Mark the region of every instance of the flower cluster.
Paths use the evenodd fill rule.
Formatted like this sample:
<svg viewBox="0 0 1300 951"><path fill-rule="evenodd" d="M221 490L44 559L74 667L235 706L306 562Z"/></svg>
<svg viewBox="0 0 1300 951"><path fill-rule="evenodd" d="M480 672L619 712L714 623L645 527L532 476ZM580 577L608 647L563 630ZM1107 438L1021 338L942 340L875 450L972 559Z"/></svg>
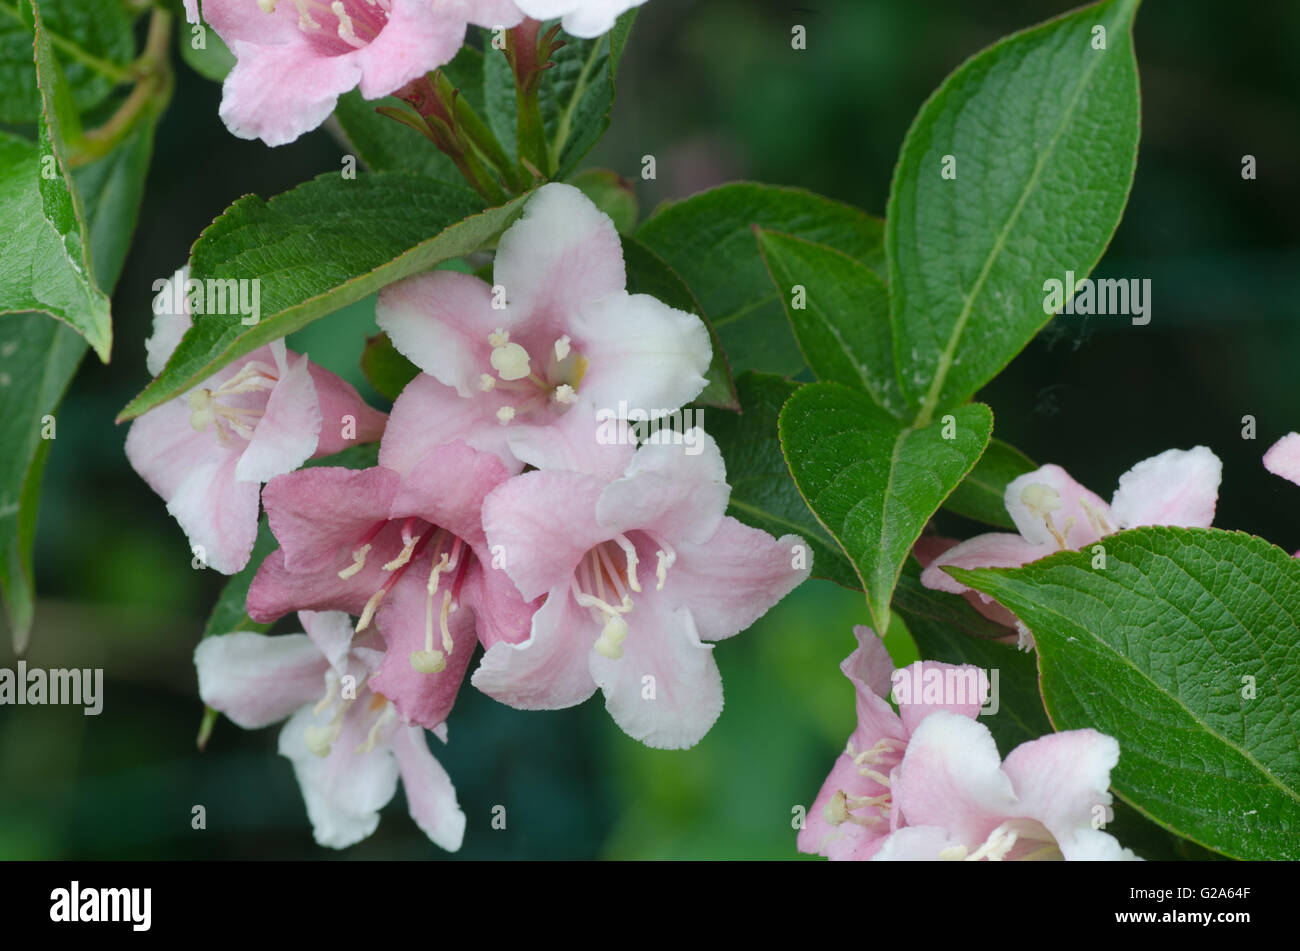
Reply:
<svg viewBox="0 0 1300 951"><path fill-rule="evenodd" d="M1063 731L1023 743L1002 760L990 731L976 720L990 685L980 669L921 661L897 673L882 641L867 627L856 627L859 646L840 666L856 690L857 726L822 787L798 839L799 850L841 860L1134 860L1136 856L1099 827L1111 818L1110 772L1119 760L1117 740L1092 730ZM925 684L927 688L900 696L897 713L886 699L895 680Z"/></svg>
<svg viewBox="0 0 1300 951"><path fill-rule="evenodd" d="M439 846L458 848L465 823L449 781L425 746L424 729L441 735L479 644L485 652L471 682L505 704L524 709L557 709L582 702L600 688L611 716L627 734L656 748L689 748L708 731L722 710L722 687L712 645L745 629L809 575L808 555L799 537L774 538L724 515L730 492L719 447L702 431L661 429L638 444L626 418L609 416L609 407L640 407L651 420L672 414L702 391L711 357L710 337L699 318L627 289L620 240L611 221L574 187L553 183L539 189L498 243L491 283L449 270L415 276L383 290L376 320L422 372L403 390L388 418L364 405L352 387L277 343L233 364L186 395L138 419L127 438L129 459L219 571L236 572L249 561L261 505L279 546L258 567L247 594L247 615L266 625L297 611L305 634L269 636L242 631L206 639L196 652L201 694L208 704L249 729L285 719L279 750L294 763L319 843L342 848L371 833L401 774L416 822ZM149 346L151 371L157 372L189 324L187 315L159 314ZM363 470L302 462L378 436L378 464Z"/></svg>
<svg viewBox="0 0 1300 951"><path fill-rule="evenodd" d="M562 18L562 28L576 36L590 38L608 32L619 15L646 0L201 0L184 0L188 21L198 24L201 17L219 34L237 60L224 82L220 115L232 133L242 138L260 139L270 146L286 144L321 125L333 112L339 96L357 87L366 100L385 98L452 60L464 42L469 24L499 30L517 26L525 16L540 19Z"/></svg>

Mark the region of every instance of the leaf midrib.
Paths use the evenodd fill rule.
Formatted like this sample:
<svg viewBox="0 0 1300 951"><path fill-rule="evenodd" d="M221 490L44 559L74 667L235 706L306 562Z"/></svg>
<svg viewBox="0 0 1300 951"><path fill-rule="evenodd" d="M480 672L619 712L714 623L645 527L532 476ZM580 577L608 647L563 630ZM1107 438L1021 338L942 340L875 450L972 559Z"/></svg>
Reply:
<svg viewBox="0 0 1300 951"><path fill-rule="evenodd" d="M1084 89L1103 57L1097 55L1084 71L1058 126L1037 161L1027 184L995 242L969 293L965 296L963 305L945 348L941 351L934 378L917 415L918 426L928 424L936 408L947 376L953 364L957 347L973 310L974 303L980 294L996 260L1004 249L1010 233L1036 186L1047 161L1051 158L1060 139L1073 116Z"/></svg>

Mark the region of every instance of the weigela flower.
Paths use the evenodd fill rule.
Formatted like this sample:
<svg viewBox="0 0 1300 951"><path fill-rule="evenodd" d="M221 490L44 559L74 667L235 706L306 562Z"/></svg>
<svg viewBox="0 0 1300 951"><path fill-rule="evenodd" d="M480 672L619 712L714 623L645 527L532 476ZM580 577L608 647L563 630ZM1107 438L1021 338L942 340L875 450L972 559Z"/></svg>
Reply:
<svg viewBox="0 0 1300 951"><path fill-rule="evenodd" d="M1154 525L1209 527L1213 520L1222 470L1220 459L1205 446L1187 450L1172 449L1142 461L1122 475L1110 505L1071 478L1063 468L1050 464L1014 479L1005 490L1005 505L1020 534L992 533L980 535L949 548L930 561L921 576L922 583L933 589L962 594L971 590L941 569L947 564L965 568L1021 566L1062 550L1082 550L1119 530ZM987 604L993 599L976 591L977 597ZM1028 639L1028 631L1020 624L1022 639ZM996 620L1005 620L999 614L987 612Z"/></svg>
<svg viewBox="0 0 1300 951"><path fill-rule="evenodd" d="M188 393L147 413L132 424L126 440L126 453L133 468L163 499L193 545L201 549L205 563L223 573L232 574L246 566L256 537L260 484L296 468L310 457L333 454L355 444L377 440L384 429L385 415L367 406L350 384L285 348L279 340L231 364ZM148 370L158 375L190 325L188 314L156 314L153 335L146 344ZM184 283L187 273L184 269L171 279ZM170 282L163 295L170 299Z"/></svg>
<svg viewBox="0 0 1300 951"><path fill-rule="evenodd" d="M380 292L375 318L395 346L425 372L406 387L393 408L383 464L402 473L430 448L457 438L500 457L517 472L524 466L592 469L610 458L593 437L600 411L621 415L620 407L639 409L654 420L678 409L701 391L712 354L708 331L697 316L671 308L649 295L628 295L620 240L612 221L575 187L549 183L529 199L522 217L501 236L494 265L494 286L461 272L439 271L408 278Z"/></svg>
<svg viewBox="0 0 1300 951"><path fill-rule="evenodd" d="M362 635L374 624L382 635L386 653L371 686L392 700L405 720L433 729L450 713L479 636L490 642L525 636L531 611L502 571L492 570L479 514L484 496L508 477L497 457L454 443L432 450L405 478L381 466L360 470L331 467L310 468L275 478L263 492L270 527L281 546L264 560L250 587L246 607L253 620L266 623L294 610L340 610L359 617L355 630Z"/></svg>
<svg viewBox="0 0 1300 951"><path fill-rule="evenodd" d="M989 684L985 673L971 666L961 702L924 703L925 695L908 698L919 702L901 704L897 713L887 702L895 669L882 640L867 626L854 627L859 646L841 663L841 670L856 689L857 726L832 768L798 836L799 851L823 855L836 860L864 860L872 857L897 824L892 788L892 774L901 761L913 733L926 717L940 710L949 710L973 721L987 697ZM919 662L902 671L909 677L939 676L962 668L934 662Z"/></svg>
<svg viewBox="0 0 1300 951"><path fill-rule="evenodd" d="M400 775L413 819L434 843L451 852L460 848L466 823L449 777L428 748L424 730L402 721L393 704L371 685L382 652L353 639L352 623L346 613L299 614L305 633L270 637L245 631L204 639L194 653L201 698L244 729L257 729L288 718L279 738L279 752L292 761L318 844L341 849L367 838L379 824L379 810L393 798Z"/></svg>
<svg viewBox="0 0 1300 951"><path fill-rule="evenodd" d="M517 476L493 491L484 502L483 519L489 543L525 598L545 597L526 641L491 643L471 682L499 701L524 709L555 709L579 704L601 688L609 712L625 733L656 748L688 748L700 740L721 713L723 700L721 678L709 642L727 638L746 628L809 575L808 554L802 540L791 534L778 539L724 515L730 491L717 445L699 429L685 435L701 452L688 456L681 446L653 440L634 452L622 477L611 479L573 471L539 470Z"/></svg>
<svg viewBox="0 0 1300 951"><path fill-rule="evenodd" d="M922 661L896 673L881 640L867 627L856 627L859 646L841 666L856 690L858 725L822 788L798 840L800 850L842 860L939 859L949 860L1132 859L1136 857L1096 825L1110 817L1109 775L1120 755L1116 740L1090 729L1052 734L1020 745L1002 762L989 729L975 720L989 687L981 670ZM895 680L946 685L931 698L924 688L918 696L901 696L897 714L885 699Z"/></svg>
<svg viewBox="0 0 1300 951"><path fill-rule="evenodd" d="M489 27L517 25L522 16L510 0L202 0L202 15L227 44L237 61L224 83L220 114L230 131L241 138L259 138L272 147L285 144L320 125L333 112L339 96L358 86L365 99L377 99L396 92L411 81L450 61L463 44L468 23ZM197 3L186 7L192 21L197 21Z"/></svg>
<svg viewBox="0 0 1300 951"><path fill-rule="evenodd" d="M547 20L563 17L562 28L573 36L584 38L593 38L608 32L621 14L646 2L646 0L515 0L518 6L527 16L539 20Z"/></svg>

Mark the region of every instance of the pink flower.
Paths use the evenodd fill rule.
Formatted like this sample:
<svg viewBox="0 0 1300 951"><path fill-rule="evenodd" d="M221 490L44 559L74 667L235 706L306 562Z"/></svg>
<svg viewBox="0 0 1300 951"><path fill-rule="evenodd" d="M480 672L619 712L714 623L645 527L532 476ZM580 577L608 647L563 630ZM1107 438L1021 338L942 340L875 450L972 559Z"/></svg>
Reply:
<svg viewBox="0 0 1300 951"><path fill-rule="evenodd" d="M516 0L518 7L529 17L539 20L547 20L563 17L562 25L564 30L572 35L583 38L593 38L608 32L621 14L646 2L646 0Z"/></svg>
<svg viewBox="0 0 1300 951"><path fill-rule="evenodd" d="M712 353L708 332L697 316L670 308L651 296L628 294L620 240L611 220L574 187L549 183L530 198L523 215L500 239L494 267L495 286L460 272L438 271L409 278L382 290L375 316L396 347L426 373L408 384L394 407L389 428L397 437L386 444L381 463L402 473L431 447L457 438L500 457L516 472L524 465L581 469L602 465L594 434L598 415L622 418L635 409L655 420L677 409L701 392Z"/></svg>
<svg viewBox="0 0 1300 951"><path fill-rule="evenodd" d="M545 597L526 641L490 643L472 683L495 699L522 709L557 709L581 703L601 687L610 713L625 733L655 748L687 748L699 741L720 715L723 701L721 679L709 642L729 637L748 627L808 575L806 546L793 534L777 539L724 515L730 490L717 444L697 429L686 435L702 451L690 456L680 447L652 441L634 452L621 478L604 478L572 471L542 470L519 475L493 491L484 502L483 521L490 545L525 598Z"/></svg>
<svg viewBox="0 0 1300 951"><path fill-rule="evenodd" d="M367 406L349 383L287 350L279 340L224 368L192 391L149 412L133 423L126 438L126 453L133 468L159 494L205 562L224 574L236 573L246 565L256 537L260 484L300 466L307 458L332 454L355 444L376 440L384 429L385 415ZM189 315L164 313L155 317L153 337L146 343L149 373L158 375L190 325ZM184 269L172 281L185 281ZM163 295L171 295L170 282Z"/></svg>
<svg viewBox="0 0 1300 951"><path fill-rule="evenodd" d="M487 27L516 25L522 17L510 0L223 0L203 0L202 13L238 60L224 83L220 115L232 133L242 138L260 138L272 147L288 143L320 125L333 111L340 95L358 86L364 99L378 99L393 93L411 81L450 61L463 43L468 22Z"/></svg>
<svg viewBox="0 0 1300 951"><path fill-rule="evenodd" d="M1075 730L1046 736L1020 745L1002 763L990 731L975 719L988 690L988 680L979 668L922 661L896 672L882 643L868 627L854 628L860 645L840 667L856 688L858 725L819 793L798 840L799 850L839 860L940 859L956 860L1065 859L1134 859L1134 855L1096 826L1110 819L1109 775L1120 755L1116 740L1092 730ZM885 699L893 682L900 705L896 714Z"/></svg>
<svg viewBox="0 0 1300 951"><path fill-rule="evenodd" d="M1293 432L1277 441L1268 451L1263 458L1263 463L1267 471L1300 485L1300 434Z"/></svg>
<svg viewBox="0 0 1300 951"><path fill-rule="evenodd" d="M903 825L892 832L873 855L873 860L1137 860L1136 856L1099 827L1111 819L1110 773L1119 760L1119 745L1114 738L1089 729L1060 732L1021 744L1002 762L989 729L965 717L941 710L926 718L913 733L893 781L894 800Z"/></svg>
<svg viewBox="0 0 1300 951"><path fill-rule="evenodd" d="M195 651L201 699L245 729L257 729L288 718L279 738L279 752L292 761L318 844L334 848L345 848L371 835L379 823L379 810L391 800L401 777L413 820L435 844L451 852L460 848L466 823L448 775L429 750L422 728L402 722L390 700L370 687L381 652L353 641L352 623L345 613L299 614L306 633L271 637L245 631L204 639Z"/></svg>
<svg viewBox="0 0 1300 951"><path fill-rule="evenodd" d="M327 467L306 469L273 479L263 495L270 525L281 547L266 558L250 586L246 607L253 620L266 623L294 610L340 610L359 617L357 634L365 632L374 620L387 650L371 686L392 700L405 720L430 728L442 723L450 712L479 637L487 643L524 637L533 608L525 603L503 572L492 570L480 518L483 497L508 476L500 460L457 442L431 451L406 478L380 466L362 470Z"/></svg>
<svg viewBox="0 0 1300 951"><path fill-rule="evenodd" d="M1062 550L1083 550L1116 531L1150 525L1209 527L1213 520L1222 469L1221 461L1207 447L1199 446L1187 451L1172 449L1142 461L1122 475L1110 505L1071 478L1063 468L1049 464L1008 483L1004 502L1020 534L990 533L974 537L937 555L922 572L921 581L932 589L962 594L971 590L941 569L945 564L965 568L1021 566ZM988 605L993 599L977 591L979 599ZM994 620L1005 621L996 614L986 611ZM1022 639L1028 634L1020 624Z"/></svg>
<svg viewBox="0 0 1300 951"><path fill-rule="evenodd" d="M940 697L927 704L924 691L910 703L900 703L897 714L887 700L896 670L880 638L867 626L854 627L859 646L841 663L841 669L856 690L857 725L814 802L798 838L799 851L824 855L835 860L864 860L872 857L897 823L891 786L893 775L919 725L930 715L944 709L973 721L988 696L989 682L982 670L933 662L919 662L897 673L908 682L942 676L962 686L964 696Z"/></svg>

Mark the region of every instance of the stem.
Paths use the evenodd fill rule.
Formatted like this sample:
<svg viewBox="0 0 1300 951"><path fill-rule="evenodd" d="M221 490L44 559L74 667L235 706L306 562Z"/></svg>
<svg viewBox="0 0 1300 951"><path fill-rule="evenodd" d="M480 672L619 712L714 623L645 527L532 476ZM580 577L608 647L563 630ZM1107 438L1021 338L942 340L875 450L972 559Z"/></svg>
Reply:
<svg viewBox="0 0 1300 951"><path fill-rule="evenodd" d="M118 83L127 83L136 78L132 70L91 54L75 43L51 31L42 24L42 31L54 47ZM0 12L21 24L25 22L17 8L7 3L0 2Z"/></svg>
<svg viewBox="0 0 1300 951"><path fill-rule="evenodd" d="M525 19L520 25L512 29L508 35L506 53L515 75L517 107L517 147L521 166L527 168L525 161L548 178L553 171L539 104L540 71L538 36L541 23L532 19Z"/></svg>
<svg viewBox="0 0 1300 951"><path fill-rule="evenodd" d="M82 166L111 152L135 126L140 117L148 112L160 112L170 98L172 87L172 75L167 54L171 35L172 15L166 10L156 8L152 11L145 47L141 55L134 63L132 69L137 81L129 96L104 124L85 133L69 157L69 165L75 167Z"/></svg>
<svg viewBox="0 0 1300 951"><path fill-rule="evenodd" d="M472 108L463 96L457 96L454 100L454 117L459 127L473 145L501 174L508 188L513 192L522 190L522 182L515 164L509 157L492 131Z"/></svg>
<svg viewBox="0 0 1300 951"><path fill-rule="evenodd" d="M458 124L455 106L455 91L444 76L437 74L432 80L427 75L411 82L395 94L410 104L420 116L428 130L427 134L433 143L451 159L468 183L490 204L504 203L506 194L478 158L462 127Z"/></svg>

